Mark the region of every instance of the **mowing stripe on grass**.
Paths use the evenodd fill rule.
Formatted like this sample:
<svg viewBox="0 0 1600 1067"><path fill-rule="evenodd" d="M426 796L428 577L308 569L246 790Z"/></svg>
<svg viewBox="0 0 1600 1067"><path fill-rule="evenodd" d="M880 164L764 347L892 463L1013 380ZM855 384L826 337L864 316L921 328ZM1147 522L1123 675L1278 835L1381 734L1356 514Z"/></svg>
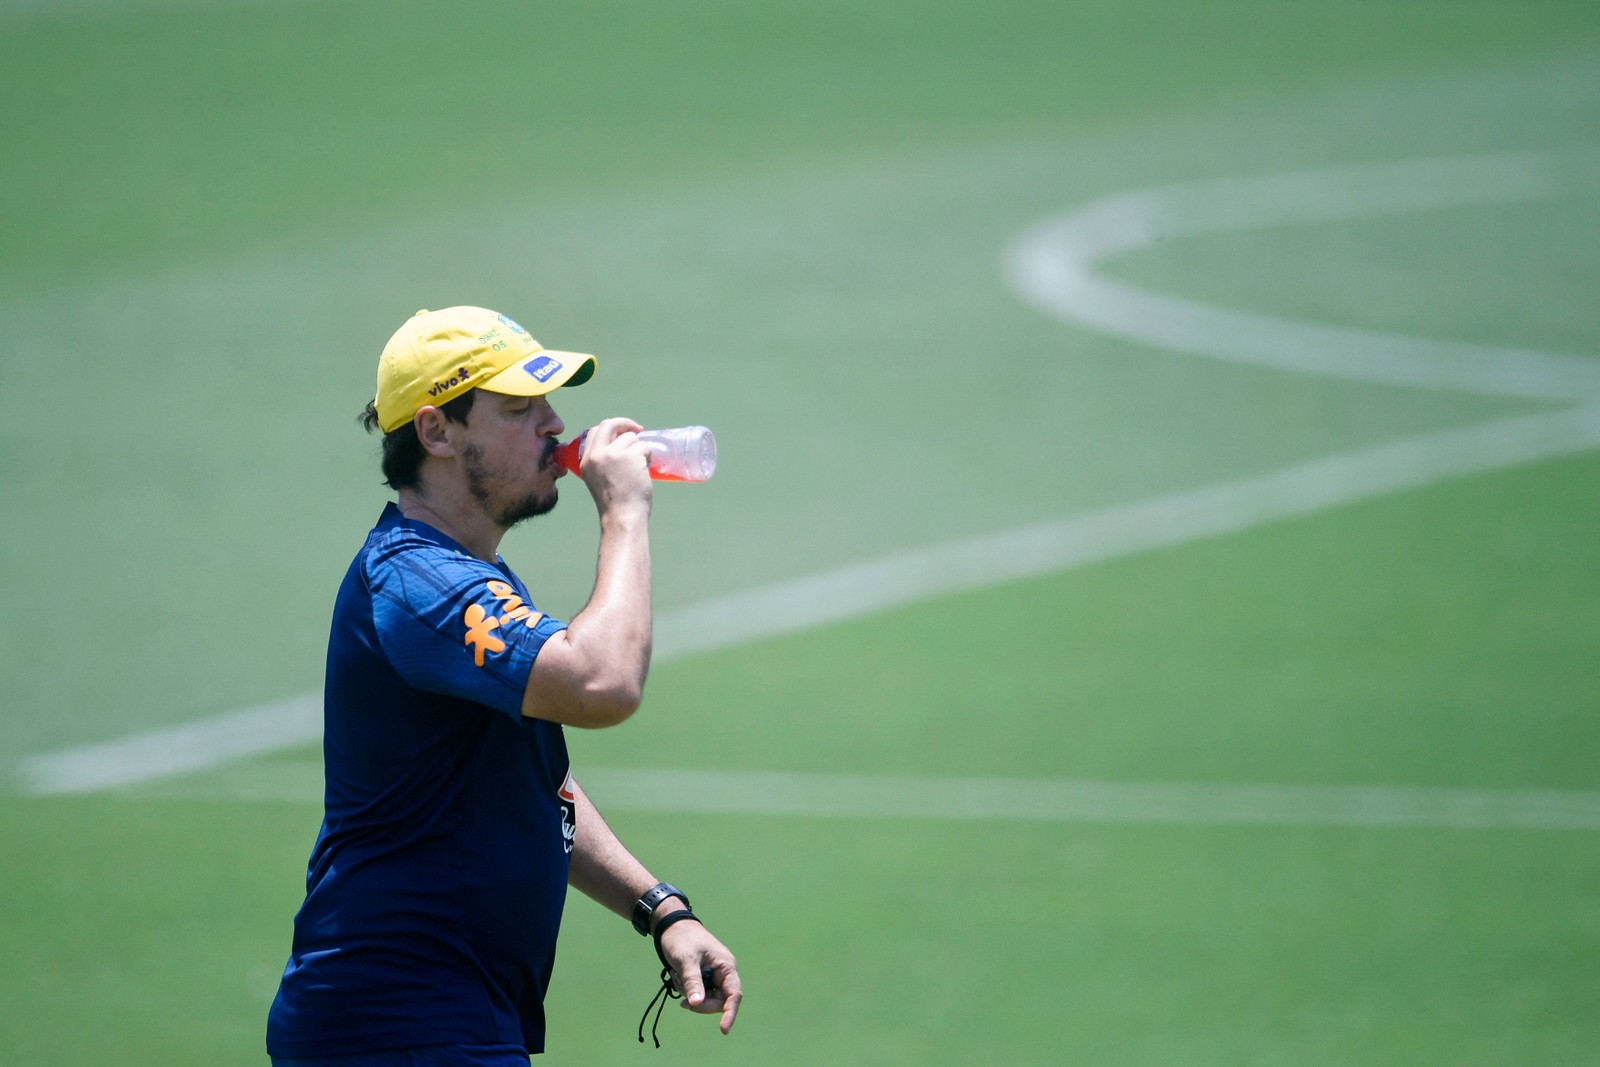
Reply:
<svg viewBox="0 0 1600 1067"><path fill-rule="evenodd" d="M0 24L15 24L31 22L61 21L79 18L100 18L142 14L146 12L182 12L203 14L216 10L285 7L303 4L308 0L0 0Z"/></svg>
<svg viewBox="0 0 1600 1067"><path fill-rule="evenodd" d="M1420 787L1186 783L1128 783L1078 780L912 777L778 772L737 772L679 769L587 768L578 776L602 810L686 814L940 820L1158 824L1555 830L1600 830L1600 792L1469 789ZM324 789L320 762L284 761L234 768L187 780L178 779L138 788L135 795L216 801L321 803Z"/></svg>

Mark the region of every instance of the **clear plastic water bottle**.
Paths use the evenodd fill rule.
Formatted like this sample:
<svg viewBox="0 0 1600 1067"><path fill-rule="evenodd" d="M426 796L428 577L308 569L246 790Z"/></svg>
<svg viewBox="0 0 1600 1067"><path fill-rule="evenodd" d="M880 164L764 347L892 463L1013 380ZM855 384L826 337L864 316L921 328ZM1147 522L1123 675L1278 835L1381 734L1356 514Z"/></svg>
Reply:
<svg viewBox="0 0 1600 1067"><path fill-rule="evenodd" d="M699 482L708 481L715 472L717 461L717 445L712 431L703 425L658 430L643 430L638 437L651 446L650 474L653 480ZM571 473L580 474L580 462L588 430L557 447L556 461Z"/></svg>

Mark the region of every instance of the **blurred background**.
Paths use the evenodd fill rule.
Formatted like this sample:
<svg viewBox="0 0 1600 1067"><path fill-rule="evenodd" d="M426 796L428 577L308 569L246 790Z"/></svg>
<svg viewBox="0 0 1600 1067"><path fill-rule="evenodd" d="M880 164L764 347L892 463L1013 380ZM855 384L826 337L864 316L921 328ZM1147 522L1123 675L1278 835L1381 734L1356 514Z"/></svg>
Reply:
<svg viewBox="0 0 1600 1067"><path fill-rule="evenodd" d="M645 863L686 890L740 958L749 998L734 1034L669 1013L660 1052L640 1053L634 1031L657 970L649 946L586 900L571 901L550 1001L549 1063L667 1063L1564 1064L1600 1062L1600 706L1600 414L1600 8L1569 0L946 2L379 3L368 0L0 0L0 353L12 401L0 424L5 616L0 621L0 1064L264 1064L263 1031L320 816L319 686L333 591L384 502L375 441L357 427L384 340L415 309L473 302L512 314L547 346L597 353L599 377L557 400L572 433L608 415L715 428L723 454L715 481L658 489L654 518L659 652L644 710L621 729L568 736L579 778ZM594 579L594 509L572 481L557 512L512 532L501 549L549 614L574 615Z"/></svg>

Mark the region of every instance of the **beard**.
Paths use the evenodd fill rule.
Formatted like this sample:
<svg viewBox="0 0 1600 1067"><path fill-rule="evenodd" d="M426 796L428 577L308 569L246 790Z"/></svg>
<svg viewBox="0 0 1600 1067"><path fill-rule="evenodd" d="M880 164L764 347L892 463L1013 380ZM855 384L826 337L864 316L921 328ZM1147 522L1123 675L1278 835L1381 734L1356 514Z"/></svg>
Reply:
<svg viewBox="0 0 1600 1067"><path fill-rule="evenodd" d="M527 519L546 514L553 509L558 500L558 492L554 484L546 491L530 491L509 500L497 499L491 487L497 479L498 472L490 472L484 465L481 448L475 445L467 445L463 455L468 491L489 516L502 528L509 529ZM547 440L540 462L541 471L553 465L556 444L554 440Z"/></svg>

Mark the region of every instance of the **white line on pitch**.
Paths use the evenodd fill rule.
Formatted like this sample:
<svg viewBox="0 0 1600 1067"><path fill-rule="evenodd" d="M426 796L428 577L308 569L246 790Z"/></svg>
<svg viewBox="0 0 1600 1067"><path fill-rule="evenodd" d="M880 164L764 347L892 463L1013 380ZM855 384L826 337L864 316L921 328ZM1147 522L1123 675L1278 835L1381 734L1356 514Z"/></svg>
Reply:
<svg viewBox="0 0 1600 1067"><path fill-rule="evenodd" d="M1379 382L1548 399L1589 399L1600 395L1600 365L1578 357L1334 329L1213 308L1146 292L1098 277L1094 268L1102 258L1168 237L1430 208L1534 199L1557 191L1552 169L1539 156L1501 154L1176 186L1113 197L1046 222L1014 244L1007 258L1008 277L1021 294L1052 315L1178 351ZM997 534L904 552L836 571L664 613L657 619L657 657L663 661L808 629L934 597L1082 566L1146 550L1167 547L1457 477L1552 458L1600 446L1600 408L1587 408L1498 420L1317 459L1274 471ZM314 741L321 735L316 693L207 720L29 758L21 767L23 789L38 794L93 791L178 774Z"/></svg>
<svg viewBox="0 0 1600 1067"><path fill-rule="evenodd" d="M972 820L1360 826L1574 829L1600 829L1600 793L1402 787L1135 783L1070 780L899 777L750 772L742 773L673 770L588 770L581 775L587 791L607 807L678 812Z"/></svg>
<svg viewBox="0 0 1600 1067"><path fill-rule="evenodd" d="M1458 390L1489 395L1578 401L1600 396L1600 361L1579 356L1411 337L1305 323L1217 307L1155 293L1102 276L1096 267L1111 257L1175 238L1418 210L1527 201L1556 195L1562 190L1557 167L1543 155L1497 154L1204 182L1142 190L1099 200L1038 224L1011 245L1006 255L1006 280L1021 297L1048 314L1097 331L1170 350L1300 372L1395 385Z"/></svg>
<svg viewBox="0 0 1600 1067"><path fill-rule="evenodd" d="M85 793L194 772L258 754L295 747L320 739L322 728L322 701L320 691L232 711L205 719L35 756L23 761L20 771L23 791L39 795Z"/></svg>
<svg viewBox="0 0 1600 1067"><path fill-rule="evenodd" d="M1600 447L1600 406L1487 422L1303 462L1253 477L1226 481L1064 519L900 553L874 561L664 614L657 645L669 656L706 651L798 632L934 597L1067 570L1149 550L1172 547L1459 476L1520 465Z"/></svg>
<svg viewBox="0 0 1600 1067"><path fill-rule="evenodd" d="M579 775L586 790L604 810L681 814L1084 823L1489 829L1600 830L1600 792L1507 790L1425 787L1119 782L1081 780L909 777L867 775L656 769L590 768ZM317 803L322 799L321 763L301 761L259 764L188 780L169 781L140 788L137 795L216 800Z"/></svg>
<svg viewBox="0 0 1600 1067"><path fill-rule="evenodd" d="M1179 545L1458 476L1544 460L1600 446L1600 407L1498 420L1300 463L1255 477L1227 481L1065 519L900 553L843 569L663 613L657 618L657 659L662 662L803 631L927 599L1089 565L1140 552ZM312 743L321 737L320 694L313 693L192 723L28 758L22 765L23 790L36 794L82 793L199 770L244 757Z"/></svg>

